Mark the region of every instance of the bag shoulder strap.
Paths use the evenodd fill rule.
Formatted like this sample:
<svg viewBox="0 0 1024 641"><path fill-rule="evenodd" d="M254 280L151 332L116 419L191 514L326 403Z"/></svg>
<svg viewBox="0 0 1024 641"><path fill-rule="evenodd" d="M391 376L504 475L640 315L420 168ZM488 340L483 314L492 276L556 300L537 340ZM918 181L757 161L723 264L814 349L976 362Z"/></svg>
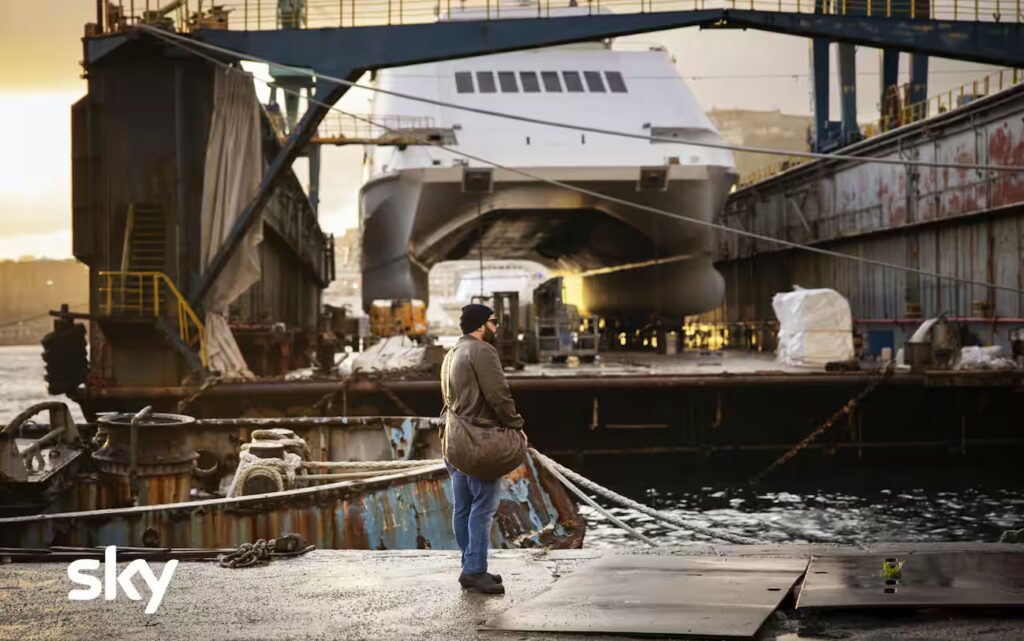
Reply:
<svg viewBox="0 0 1024 641"><path fill-rule="evenodd" d="M457 346L449 350L442 361L441 372L441 384L442 398L444 405L443 411L454 411L452 407L451 380L451 374L455 359ZM478 389L483 390L478 376L474 369L473 381L477 384ZM473 419L477 421L482 419Z"/></svg>
<svg viewBox="0 0 1024 641"><path fill-rule="evenodd" d="M440 379L443 403L446 409L451 408L451 384L450 380L451 368L451 364L456 347L452 347L445 356L442 362Z"/></svg>

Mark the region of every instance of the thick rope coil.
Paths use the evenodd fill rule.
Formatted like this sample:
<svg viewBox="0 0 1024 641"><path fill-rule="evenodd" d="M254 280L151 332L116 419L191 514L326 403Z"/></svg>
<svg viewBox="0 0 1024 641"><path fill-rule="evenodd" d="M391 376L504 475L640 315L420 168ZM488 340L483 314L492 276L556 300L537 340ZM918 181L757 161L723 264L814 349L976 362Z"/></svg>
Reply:
<svg viewBox="0 0 1024 641"><path fill-rule="evenodd" d="M308 444L304 439L296 437L292 438L287 437L271 429L258 429L253 431L250 437L250 443L242 444L241 449L247 450L252 443L259 441L272 441L288 450L293 452L300 456L303 460L311 460L311 453Z"/></svg>
<svg viewBox="0 0 1024 641"><path fill-rule="evenodd" d="M584 488L609 500L680 528L711 538L741 544L762 544L762 541L723 531L713 530L659 511L625 497L595 483L558 463L534 449L530 448L530 453L546 467L550 470L556 470Z"/></svg>
<svg viewBox="0 0 1024 641"><path fill-rule="evenodd" d="M264 476L270 478L277 488L277 492L295 487L297 472L302 471L302 461L299 455L286 451L284 460L275 458L267 459L258 457L244 450L240 452L238 468L226 495L228 498L238 496L246 481L255 476Z"/></svg>

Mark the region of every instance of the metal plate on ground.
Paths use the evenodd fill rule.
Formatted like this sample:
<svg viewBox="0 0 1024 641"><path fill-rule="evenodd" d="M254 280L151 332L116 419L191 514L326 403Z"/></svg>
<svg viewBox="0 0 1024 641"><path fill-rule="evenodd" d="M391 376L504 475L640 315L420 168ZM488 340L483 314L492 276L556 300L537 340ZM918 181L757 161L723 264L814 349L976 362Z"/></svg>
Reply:
<svg viewBox="0 0 1024 641"><path fill-rule="evenodd" d="M559 579L549 590L487 622L486 629L520 631L676 635L681 636L752 637L806 569L808 559L697 557L646 555L608 556L585 565L566 577Z"/></svg>
<svg viewBox="0 0 1024 641"><path fill-rule="evenodd" d="M797 608L923 607L940 606L1024 606L1024 553L938 553L931 553L841 556L814 558L809 566L798 600Z"/></svg>

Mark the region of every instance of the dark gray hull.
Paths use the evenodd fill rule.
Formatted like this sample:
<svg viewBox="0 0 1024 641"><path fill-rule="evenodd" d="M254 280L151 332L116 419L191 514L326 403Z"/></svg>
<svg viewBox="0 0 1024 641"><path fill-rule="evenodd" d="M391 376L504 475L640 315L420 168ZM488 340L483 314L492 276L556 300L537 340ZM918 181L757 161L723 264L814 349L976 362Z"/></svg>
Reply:
<svg viewBox="0 0 1024 641"><path fill-rule="evenodd" d="M628 322L646 322L653 315L670 318L709 311L722 301L724 281L711 262L713 231L704 226L578 193L497 170L493 194L462 194L461 168L434 168L403 171L368 182L361 191L363 303L367 309L374 299L413 298L429 301L428 276L430 266L442 261L477 257L482 249L483 259L528 259L552 268L588 271L654 261L664 262L586 276L583 283L588 312ZM709 222L721 207L736 175L724 167L672 166L666 191L637 191L637 168L529 169L531 173L540 174L609 196Z"/></svg>

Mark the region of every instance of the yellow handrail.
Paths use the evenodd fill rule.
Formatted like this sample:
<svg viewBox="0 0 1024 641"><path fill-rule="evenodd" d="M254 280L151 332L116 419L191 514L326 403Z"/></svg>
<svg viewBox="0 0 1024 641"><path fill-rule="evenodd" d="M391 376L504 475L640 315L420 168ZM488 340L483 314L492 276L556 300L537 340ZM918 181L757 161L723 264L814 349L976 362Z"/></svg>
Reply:
<svg viewBox="0 0 1024 641"><path fill-rule="evenodd" d="M954 100L954 88L945 92L918 102L905 104L895 112L899 117L895 123L891 121L892 114L881 114L879 120L862 126L861 132L864 139L872 138L900 126L924 119L959 107ZM961 103L966 96L975 99L988 95L995 85L995 91L1000 91L1024 81L1024 74L1019 74L1017 69L1010 69L1009 83L1004 82L1004 70L998 70L982 78L981 82L973 80L961 85L958 90ZM807 162L807 158L796 157L773 163L742 176L736 186L742 187L771 177L797 165ZM992 78L998 77L997 84Z"/></svg>
<svg viewBox="0 0 1024 641"><path fill-rule="evenodd" d="M179 335L182 341L189 345L194 331L198 340L200 360L204 367L208 365L205 327L195 312L170 278L164 272L150 271L102 271L97 274L103 284L100 291L105 295L103 305L106 315L112 315L115 310L133 311L139 315L146 315L149 310L154 318L161 316L160 299L160 289L162 284L175 300ZM148 280L151 287L153 302L148 310L144 295ZM126 293L136 296L136 301L126 301Z"/></svg>
<svg viewBox="0 0 1024 641"><path fill-rule="evenodd" d="M958 108L963 105L954 101L954 91L958 94L961 103L968 97L973 100L989 95L995 84L997 92L1009 87L1004 83L1004 70L998 70L983 77L980 82L976 79L963 84L958 87L914 103L907 103L893 112L881 114L877 125L866 126L862 132L865 138L870 138L895 128L950 110ZM1014 68L1009 86L1016 85L1023 77L1019 79ZM998 83L992 80L998 76Z"/></svg>

